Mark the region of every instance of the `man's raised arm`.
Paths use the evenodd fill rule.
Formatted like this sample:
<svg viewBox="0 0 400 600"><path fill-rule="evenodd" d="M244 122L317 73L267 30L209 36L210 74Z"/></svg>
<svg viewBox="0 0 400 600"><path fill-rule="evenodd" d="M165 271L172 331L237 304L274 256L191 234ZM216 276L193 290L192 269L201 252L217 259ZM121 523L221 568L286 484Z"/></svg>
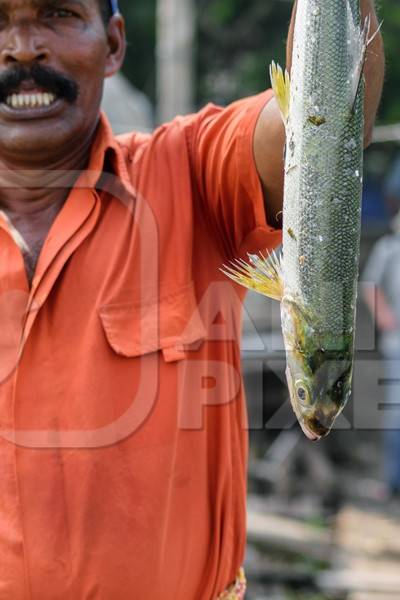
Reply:
<svg viewBox="0 0 400 600"><path fill-rule="evenodd" d="M254 153L257 167L264 190L267 218L271 226L280 226L283 196L283 151L285 140L284 127L276 101L273 99L267 104L258 121L254 138ZM368 47L365 69L366 90L365 95L365 147L370 143L374 124L382 90L384 75L384 56L382 36L379 32ZM379 27L373 0L361 0L362 19L371 14L371 37ZM297 0L293 9L288 35L287 48L287 67L290 72L294 28Z"/></svg>

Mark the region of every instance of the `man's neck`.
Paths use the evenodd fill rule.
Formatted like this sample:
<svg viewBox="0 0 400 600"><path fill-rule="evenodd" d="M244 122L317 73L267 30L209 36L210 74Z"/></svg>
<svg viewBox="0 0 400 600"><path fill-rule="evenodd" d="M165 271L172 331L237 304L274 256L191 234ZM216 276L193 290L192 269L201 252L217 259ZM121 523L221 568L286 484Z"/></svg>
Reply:
<svg viewBox="0 0 400 600"><path fill-rule="evenodd" d="M11 224L22 238L21 250L24 258L28 280L32 280L39 254L50 229L67 198L81 171L88 167L92 140L84 146L75 149L67 156L57 160L47 161L46 167L33 162L17 164L0 158L0 210L4 212Z"/></svg>
<svg viewBox="0 0 400 600"><path fill-rule="evenodd" d="M66 198L70 190L73 186L81 171L88 166L93 137L84 144L73 149L59 157L46 157L41 160L17 160L13 158L5 158L0 156L0 208L4 209L15 215L27 215L44 211L55 202L59 201L62 197Z"/></svg>
<svg viewBox="0 0 400 600"><path fill-rule="evenodd" d="M66 197L65 193L61 194L57 197L58 190L55 190L53 197L47 196L43 199L39 198L29 203L29 210L25 210L25 205L22 210L14 212L7 208L3 207L1 212L5 217L9 224L10 230L15 242L17 243L20 249L25 263L26 273L29 284L31 284L35 272L36 266L42 247L50 229L65 201Z"/></svg>

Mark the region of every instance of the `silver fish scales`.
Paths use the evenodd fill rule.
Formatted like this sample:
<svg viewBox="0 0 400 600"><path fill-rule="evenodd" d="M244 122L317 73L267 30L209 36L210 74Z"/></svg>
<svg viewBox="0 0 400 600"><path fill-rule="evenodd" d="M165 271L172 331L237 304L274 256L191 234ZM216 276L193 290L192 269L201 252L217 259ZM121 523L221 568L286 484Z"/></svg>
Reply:
<svg viewBox="0 0 400 600"><path fill-rule="evenodd" d="M287 359L287 380L293 408L306 435L312 439L318 439L328 433L351 394L360 238L363 155L363 125L364 87L363 74L370 24L370 18L360 25L359 0L298 0L292 60L291 78L272 62L271 80L286 128L285 172L283 219L283 257L279 260L275 255L250 257L249 263L240 261L224 269L226 274L242 285L281 300L282 327Z"/></svg>

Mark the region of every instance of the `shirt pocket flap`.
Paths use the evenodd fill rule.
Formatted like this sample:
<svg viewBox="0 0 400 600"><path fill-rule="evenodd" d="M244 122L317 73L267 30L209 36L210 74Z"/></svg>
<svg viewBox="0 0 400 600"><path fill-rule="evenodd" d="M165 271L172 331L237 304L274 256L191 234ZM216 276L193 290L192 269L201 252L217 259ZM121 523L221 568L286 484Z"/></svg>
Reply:
<svg viewBox="0 0 400 600"><path fill-rule="evenodd" d="M149 302L113 302L100 306L98 311L108 343L117 354L127 357L135 357L156 351L161 350L166 361L171 362L185 358L185 352L191 346L205 339L206 331L198 309L193 282L176 292L168 295L161 296L159 301Z"/></svg>

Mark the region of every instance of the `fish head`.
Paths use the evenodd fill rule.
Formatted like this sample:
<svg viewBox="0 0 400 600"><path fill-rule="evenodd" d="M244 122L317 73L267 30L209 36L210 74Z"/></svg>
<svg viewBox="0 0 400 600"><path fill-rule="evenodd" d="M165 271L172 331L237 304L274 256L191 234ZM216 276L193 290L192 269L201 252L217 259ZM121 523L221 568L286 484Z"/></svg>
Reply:
<svg viewBox="0 0 400 600"><path fill-rule="evenodd" d="M292 407L305 434L309 439L318 440L326 436L330 431L336 419L342 411L351 394L353 342L351 335L344 334L337 335L322 333L315 328L311 316L291 300L284 299L282 303L282 321L287 360L286 377L288 385Z"/></svg>

